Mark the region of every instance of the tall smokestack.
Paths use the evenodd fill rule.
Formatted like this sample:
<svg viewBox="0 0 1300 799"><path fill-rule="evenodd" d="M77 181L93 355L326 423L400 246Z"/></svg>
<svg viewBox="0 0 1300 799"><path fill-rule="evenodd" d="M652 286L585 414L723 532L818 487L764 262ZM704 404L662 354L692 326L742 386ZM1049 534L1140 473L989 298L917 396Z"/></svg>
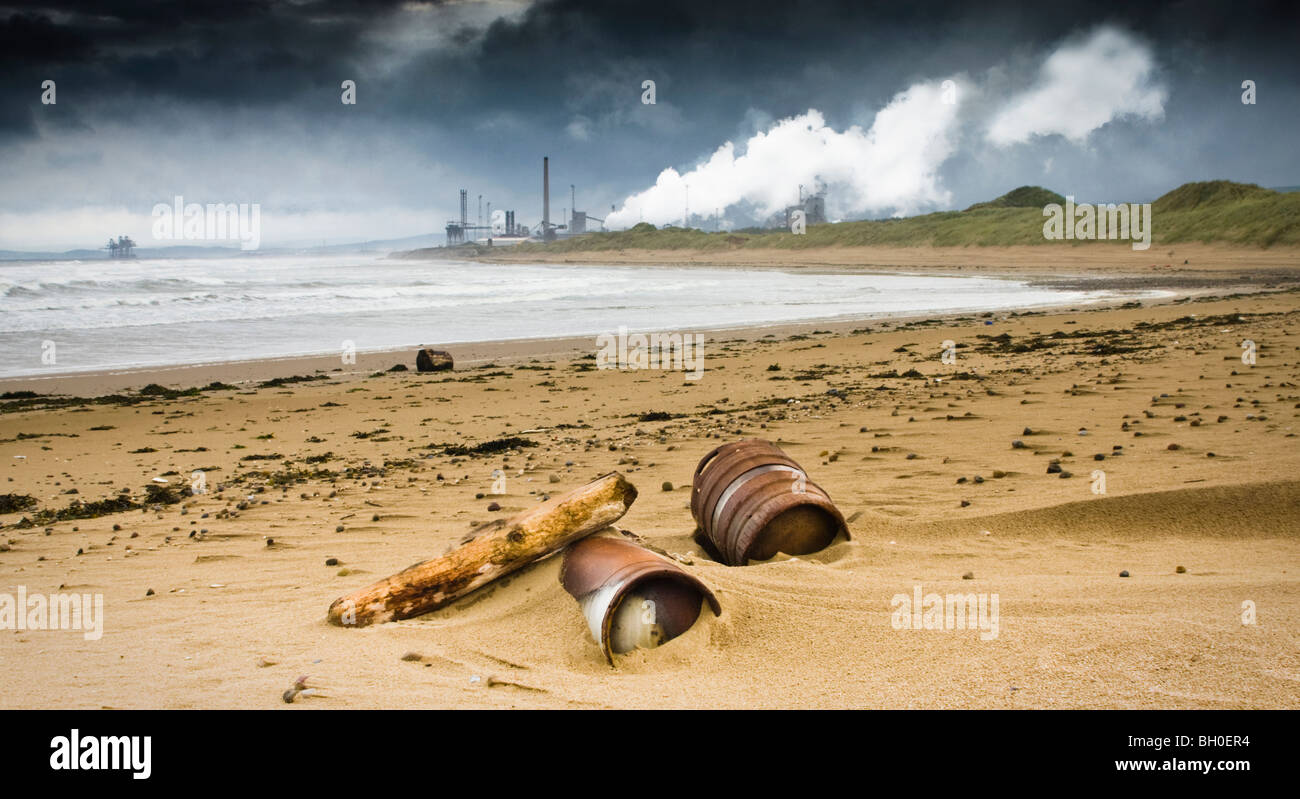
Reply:
<svg viewBox="0 0 1300 799"><path fill-rule="evenodd" d="M544 240L552 237L552 233L549 220L549 157L544 157L543 180L543 229L542 231Z"/></svg>

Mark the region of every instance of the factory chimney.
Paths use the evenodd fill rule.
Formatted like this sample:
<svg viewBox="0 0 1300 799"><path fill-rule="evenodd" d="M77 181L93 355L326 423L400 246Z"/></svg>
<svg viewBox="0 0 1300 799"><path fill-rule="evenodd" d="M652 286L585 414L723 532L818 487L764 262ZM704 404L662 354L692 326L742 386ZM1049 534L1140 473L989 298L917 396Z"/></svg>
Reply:
<svg viewBox="0 0 1300 799"><path fill-rule="evenodd" d="M554 234L549 221L549 157L544 157L543 178L543 210L542 231L544 240L549 240L553 238Z"/></svg>

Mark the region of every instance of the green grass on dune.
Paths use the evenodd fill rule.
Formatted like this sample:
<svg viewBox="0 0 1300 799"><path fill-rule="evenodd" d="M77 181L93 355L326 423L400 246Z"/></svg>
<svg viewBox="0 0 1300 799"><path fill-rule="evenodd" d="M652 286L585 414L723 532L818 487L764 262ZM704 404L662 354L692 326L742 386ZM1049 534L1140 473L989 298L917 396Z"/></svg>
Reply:
<svg viewBox="0 0 1300 799"><path fill-rule="evenodd" d="M1064 204L1067 200L1064 196L1038 186L1021 186L994 200L975 204L966 210L974 210L986 208L997 208L1016 207L1020 208L1033 207L1041 208L1050 203Z"/></svg>
<svg viewBox="0 0 1300 799"><path fill-rule="evenodd" d="M1217 242L1264 247L1300 245L1300 193L1279 193L1253 185L1215 181L1210 183L1186 184L1165 195L1153 203L1154 230L1153 241L1160 244L1182 242Z"/></svg>
<svg viewBox="0 0 1300 799"><path fill-rule="evenodd" d="M526 243L515 246L520 252L578 252L632 249L721 251L751 248L808 249L826 247L878 246L1011 246L1015 245L1130 246L1130 240L1050 241L1043 237L1043 204L1063 201L1060 196L1039 187L1021 187L994 201L976 204L965 211L949 211L896 219L859 221L809 226L805 235L795 235L783 230L721 232L715 233L672 227L662 229L643 223L626 231L596 234L548 243ZM1152 203L1153 246L1185 242L1218 243L1257 247L1300 246L1300 193L1280 193L1251 184L1213 181L1184 184Z"/></svg>

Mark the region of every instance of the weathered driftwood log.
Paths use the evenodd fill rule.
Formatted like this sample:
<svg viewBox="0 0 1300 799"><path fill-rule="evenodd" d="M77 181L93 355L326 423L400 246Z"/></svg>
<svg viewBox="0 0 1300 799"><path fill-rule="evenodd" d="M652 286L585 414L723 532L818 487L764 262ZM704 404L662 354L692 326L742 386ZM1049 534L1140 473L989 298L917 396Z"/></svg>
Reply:
<svg viewBox="0 0 1300 799"><path fill-rule="evenodd" d="M432 372L452 370L454 366L454 360L450 353L442 350L436 350L424 348L419 350L417 354L417 372Z"/></svg>
<svg viewBox="0 0 1300 799"><path fill-rule="evenodd" d="M328 612L329 622L344 626L360 626L417 616L446 605L477 588L585 536L605 528L621 518L637 496L637 490L620 473L614 472L508 519L496 521L476 528L455 548L440 557L421 562L374 584L333 601Z"/></svg>

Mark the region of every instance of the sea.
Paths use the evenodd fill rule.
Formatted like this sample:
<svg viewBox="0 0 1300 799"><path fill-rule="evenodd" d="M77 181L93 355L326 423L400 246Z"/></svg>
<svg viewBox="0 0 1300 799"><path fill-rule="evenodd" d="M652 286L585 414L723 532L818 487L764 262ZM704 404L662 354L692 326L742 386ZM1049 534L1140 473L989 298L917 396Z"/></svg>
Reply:
<svg viewBox="0 0 1300 799"><path fill-rule="evenodd" d="M251 256L215 259L0 262L0 378L338 353L350 346L360 352L483 341L589 336L619 331L693 333L728 328L895 315L1017 310L1156 296L1166 292L1065 289L1000 278L702 267L529 264L398 260L375 255L327 256Z"/></svg>

